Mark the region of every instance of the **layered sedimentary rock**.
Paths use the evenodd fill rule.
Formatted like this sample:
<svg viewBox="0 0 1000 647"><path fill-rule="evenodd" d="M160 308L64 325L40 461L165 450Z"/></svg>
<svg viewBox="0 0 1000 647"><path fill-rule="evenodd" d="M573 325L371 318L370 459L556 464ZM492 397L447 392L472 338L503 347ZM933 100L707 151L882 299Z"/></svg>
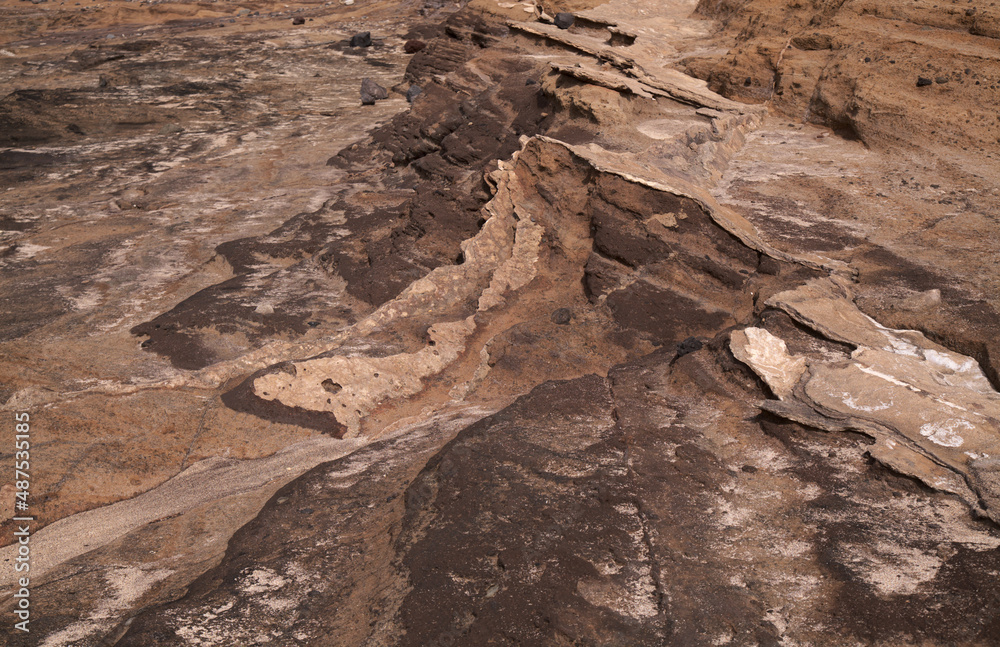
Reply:
<svg viewBox="0 0 1000 647"><path fill-rule="evenodd" d="M233 35L216 18L152 40L100 43L45 62L40 75L7 74L19 87L4 100L11 193L8 294L58 287L61 300L14 300L4 323L5 411L32 411L46 468L38 472L34 626L50 645L830 644L991 644L1000 633L996 599L986 594L998 567L997 392L995 237L996 178L981 172L994 153L919 135L920 118L903 133L869 95L853 94L875 117L845 121L833 107L794 113L795 91L759 106L725 65L765 55L757 41L778 32L803 51L815 52L797 25L802 7L792 7L784 31L761 24L773 7L749 3L716 24L689 16L695 6L630 2L549 4L476 2L452 14L432 5L366 6L292 8ZM95 91L69 93L63 73L88 68L104 105L142 115L133 120L89 108ZM104 170L93 187L82 182L93 159L131 160L138 145L152 157L146 171ZM854 82L851 71L826 59L815 97ZM207 48L232 71L194 82ZM390 98L362 107L361 79L375 77ZM813 26L841 25L846 4ZM350 45L361 28L373 34L370 48ZM903 27L884 27L878 37L898 43ZM940 98L942 110L964 105L960 94ZM552 24L559 11L574 11L572 25ZM45 360L36 371L26 369L31 352ZM78 222L98 195L97 216ZM865 143L837 135L848 125Z"/></svg>
<svg viewBox="0 0 1000 647"><path fill-rule="evenodd" d="M766 101L784 115L830 124L876 147L895 145L933 151L960 166L968 151L978 153L979 164L996 159L996 144L1000 127L990 107L998 100L1000 69L996 43L999 37L997 5L991 3L917 2L902 4L870 2L820 3L757 1L743 4L706 0L697 7L701 14L720 18L734 46L722 57L694 57L688 64L725 95L755 103Z"/></svg>

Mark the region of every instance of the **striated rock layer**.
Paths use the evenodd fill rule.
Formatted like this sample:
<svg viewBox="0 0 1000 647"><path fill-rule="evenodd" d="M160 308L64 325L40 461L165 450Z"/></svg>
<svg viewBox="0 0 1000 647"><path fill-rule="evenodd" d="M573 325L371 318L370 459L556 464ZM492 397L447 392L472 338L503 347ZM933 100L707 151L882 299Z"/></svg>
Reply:
<svg viewBox="0 0 1000 647"><path fill-rule="evenodd" d="M7 96L0 102L6 194L1 367L6 411L31 411L35 432L32 636L11 640L43 645L560 645L995 644L1000 638L1000 609L992 588L1000 563L1000 384L997 184L988 137L989 10L928 22L908 9L750 2L738 7L690 4L631 1L550 3L474 1L465 7L356 1L256 15L252 4L231 19L206 5L188 22L98 31L70 31L57 22L63 9L14 11ZM917 22L952 63L981 60L975 71L909 88L856 71L861 66L912 46ZM13 594L15 545L0 549L1 583ZM362 78L390 89L388 98L362 107ZM962 111L970 126L939 132L930 122ZM361 28L373 34L369 48L350 44Z"/></svg>

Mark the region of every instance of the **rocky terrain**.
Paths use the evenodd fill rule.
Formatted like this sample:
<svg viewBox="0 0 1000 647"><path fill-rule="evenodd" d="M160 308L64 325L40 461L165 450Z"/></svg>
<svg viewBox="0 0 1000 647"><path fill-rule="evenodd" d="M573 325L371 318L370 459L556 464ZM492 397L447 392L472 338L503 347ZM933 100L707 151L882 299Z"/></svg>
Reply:
<svg viewBox="0 0 1000 647"><path fill-rule="evenodd" d="M200 2L4 2L0 62L0 400L6 417L31 415L31 633L16 631L15 481L3 481L2 615L11 645L993 645L1000 642L1000 324L999 17L995 5L753 0L744 3L634 0L458 3L360 0L320 3ZM13 426L2 462L14 473Z"/></svg>

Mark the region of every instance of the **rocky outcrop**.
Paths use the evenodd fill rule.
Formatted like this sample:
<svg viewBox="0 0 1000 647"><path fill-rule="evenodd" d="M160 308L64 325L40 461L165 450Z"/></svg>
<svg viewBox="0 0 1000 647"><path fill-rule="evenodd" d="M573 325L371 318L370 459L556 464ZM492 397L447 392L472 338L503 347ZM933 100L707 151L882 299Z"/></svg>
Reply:
<svg viewBox="0 0 1000 647"><path fill-rule="evenodd" d="M974 360L936 345L919 332L886 329L854 307L847 289L832 283L814 283L774 296L766 303L825 338L854 348L849 355L829 352L811 355L791 355L784 340L763 328L750 328L733 334L732 353L755 370L780 400L760 403L766 411L827 431L852 429L872 436L876 443L868 450L872 456L899 472L918 478L930 487L958 495L978 513L997 521L999 501L995 475L1000 437L1000 397Z"/></svg>
<svg viewBox="0 0 1000 647"><path fill-rule="evenodd" d="M49 68L89 74L114 105L148 102L151 121L80 134L61 126L85 104L51 100L36 123L12 107L16 136L44 137L48 148L5 151L1 170L36 184L13 192L4 280L21 294L55 285L65 297L4 314L5 410L31 410L51 473L38 480L33 590L37 628L51 645L312 644L319 645L826 644L834 634L853 644L989 644L998 633L996 601L982 594L997 568L997 279L992 274L995 179L966 170L989 159L975 150L955 166L956 147L937 142L923 166L896 152L898 140L837 137L842 119L819 111L801 120L783 107L754 105L719 78L719 41L685 6L630 0L543 5L478 0L464 10L421 23L434 4L330 5L293 30L284 11L258 36L219 36L88 48ZM60 188L68 207L28 218L30 199L87 150L126 160L142 141L163 178L100 172L87 188ZM211 42L225 43L212 56L233 66L232 78L130 85L126 75L173 51L180 69L200 65ZM357 105L362 78L391 89L386 100ZM86 226L74 221L98 192L110 211ZM754 23L730 52L798 23L783 28ZM795 47L818 53L826 41L795 32ZM275 66L272 80L247 75L245 61ZM753 1L732 15L727 30L762 8ZM377 35L366 48L349 44L361 26ZM20 360L33 351L47 359L33 375ZM108 295L111 284L131 290L129 302ZM92 362L94 357L122 358L120 370ZM565 30L551 21L561 10L574 13ZM677 67L705 75L723 96ZM9 107L36 95L22 88Z"/></svg>
<svg viewBox="0 0 1000 647"><path fill-rule="evenodd" d="M607 374L542 385L501 412L467 428L431 458L401 441L386 442L316 470L283 491L230 543L229 558L198 581L184 599L137 620L119 645L186 644L195 639L215 644L249 641L260 635L315 644L484 644L499 637L519 644L557 644L568 641L602 644L777 644L783 640L824 642L832 629L844 638L868 644L915 635L932 642L987 643L997 630L994 602L975 592L987 583L999 539L991 525L972 522L963 510L867 460L865 445L770 417L754 417L755 381L726 355L724 342L680 357L668 349L616 367ZM411 455L421 468L369 463L369 454ZM198 619L212 617L210 631Z"/></svg>
<svg viewBox="0 0 1000 647"><path fill-rule="evenodd" d="M996 5L916 2L904 6L868 1L837 3L812 3L759 0L741 4L706 0L697 6L700 14L722 20L728 52L718 59L701 56L688 59L688 69L708 80L712 88L729 97L755 103L766 103L791 118L827 124L874 147L901 146L931 151L962 167L969 162L967 152L994 160L1000 127L990 109L1000 98L1000 60L997 56ZM922 76L932 83L920 84Z"/></svg>

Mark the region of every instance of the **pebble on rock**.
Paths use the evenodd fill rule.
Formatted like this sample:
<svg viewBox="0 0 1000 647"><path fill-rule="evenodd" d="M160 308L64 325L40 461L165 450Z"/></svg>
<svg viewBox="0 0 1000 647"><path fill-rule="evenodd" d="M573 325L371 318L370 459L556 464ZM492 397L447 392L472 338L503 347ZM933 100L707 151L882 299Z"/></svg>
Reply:
<svg viewBox="0 0 1000 647"><path fill-rule="evenodd" d="M305 23L305 18L301 17L297 17L293 19L292 24L295 25L301 25Z"/></svg>
<svg viewBox="0 0 1000 647"><path fill-rule="evenodd" d="M551 318L552 322L558 325L565 325L570 323L571 319L571 311L567 308L559 308L552 313Z"/></svg>
<svg viewBox="0 0 1000 647"><path fill-rule="evenodd" d="M355 47L370 47L372 44L372 40L370 32L366 31L354 35L350 41L350 46Z"/></svg>
<svg viewBox="0 0 1000 647"><path fill-rule="evenodd" d="M404 49L405 53L409 54L413 54L422 50L426 47L426 42L419 40L408 40L404 45Z"/></svg>
<svg viewBox="0 0 1000 647"><path fill-rule="evenodd" d="M917 81L916 83L917 87L923 87L927 86L932 85L933 81L931 79L924 77L918 77Z"/></svg>
<svg viewBox="0 0 1000 647"><path fill-rule="evenodd" d="M361 95L362 105L372 105L378 100L387 99L388 95L387 90L383 87L379 85L369 78L363 78L360 93Z"/></svg>
<svg viewBox="0 0 1000 647"><path fill-rule="evenodd" d="M561 12L556 14L554 20L554 24L561 29L567 29L574 24L575 19L572 13Z"/></svg>
<svg viewBox="0 0 1000 647"><path fill-rule="evenodd" d="M406 92L406 98L409 103L413 102L415 98L423 92L421 87L416 85L412 85Z"/></svg>

